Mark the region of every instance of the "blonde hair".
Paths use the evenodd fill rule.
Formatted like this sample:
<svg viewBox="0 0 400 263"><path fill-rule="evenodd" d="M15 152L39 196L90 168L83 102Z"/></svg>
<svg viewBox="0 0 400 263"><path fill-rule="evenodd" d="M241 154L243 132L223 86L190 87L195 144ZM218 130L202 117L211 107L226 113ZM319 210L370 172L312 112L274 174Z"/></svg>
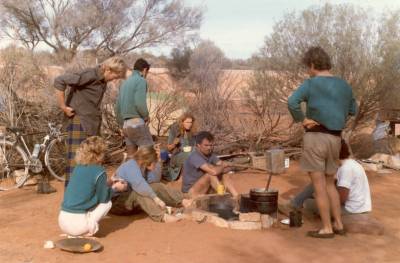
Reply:
<svg viewBox="0 0 400 263"><path fill-rule="evenodd" d="M106 145L104 141L101 137L97 136L91 136L82 142L77 150L76 154L75 159L76 164L81 165L97 164L101 164L103 162L105 154L106 146Z"/></svg>
<svg viewBox="0 0 400 263"><path fill-rule="evenodd" d="M136 161L141 167L147 167L151 165L152 163L157 162L158 158L157 153L153 145L148 145L150 146L143 146L139 147L137 151L132 155L134 156L130 156L128 157L133 157Z"/></svg>
<svg viewBox="0 0 400 263"><path fill-rule="evenodd" d="M109 58L102 62L101 65L101 66L103 70L108 69L111 71L121 75L124 75L124 77L126 72L128 68L128 67L124 60L120 57L116 56Z"/></svg>

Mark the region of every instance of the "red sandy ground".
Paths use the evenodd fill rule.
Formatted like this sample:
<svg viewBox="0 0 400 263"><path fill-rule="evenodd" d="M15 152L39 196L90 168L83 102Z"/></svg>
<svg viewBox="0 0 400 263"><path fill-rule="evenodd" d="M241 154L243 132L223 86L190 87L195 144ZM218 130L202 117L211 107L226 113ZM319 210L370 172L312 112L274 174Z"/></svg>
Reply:
<svg viewBox="0 0 400 263"><path fill-rule="evenodd" d="M104 246L104 250L98 253L80 254L73 254L55 249L43 249L44 240L58 240L60 232L57 223L57 218L62 195L62 184L58 182L51 183L59 189L57 193L46 195L37 195L34 186L0 193L0 262L115 262L139 262L143 263L154 262L231 262L375 262L400 262L400 172L387 175L379 175L375 173L369 173L373 202L373 216L380 220L385 228L385 236L373 236L361 234L350 234L346 237L338 236L330 240L313 239L305 236L307 230L316 229L319 225L319 220L306 220L305 225L297 229L292 229L282 225L272 229L256 231L231 230L216 227L210 224L200 224L190 221L183 221L173 224L156 223L144 216L124 217L111 216L102 221L98 239ZM285 199L297 192L308 182L307 176L299 171L298 166L293 163L287 174L273 177L271 186L280 190L280 197ZM252 187L264 187L267 175L259 173L242 172L234 175L234 181L240 192L247 192Z"/></svg>

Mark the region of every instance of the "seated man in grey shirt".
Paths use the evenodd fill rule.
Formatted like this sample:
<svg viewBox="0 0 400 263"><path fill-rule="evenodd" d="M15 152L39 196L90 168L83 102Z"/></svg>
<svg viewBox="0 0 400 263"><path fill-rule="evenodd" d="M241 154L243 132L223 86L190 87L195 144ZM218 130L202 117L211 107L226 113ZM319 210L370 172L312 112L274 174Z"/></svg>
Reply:
<svg viewBox="0 0 400 263"><path fill-rule="evenodd" d="M196 136L196 145L195 150L191 153L186 161L185 161L183 169L183 175L182 192L187 193L193 198L197 196L205 194L212 189L217 190L218 185L223 184L228 191L236 198L238 197L238 193L234 187L232 182L227 174L223 174L229 170L226 164L219 159L213 152L213 146L214 138L212 134L206 131L201 131Z"/></svg>

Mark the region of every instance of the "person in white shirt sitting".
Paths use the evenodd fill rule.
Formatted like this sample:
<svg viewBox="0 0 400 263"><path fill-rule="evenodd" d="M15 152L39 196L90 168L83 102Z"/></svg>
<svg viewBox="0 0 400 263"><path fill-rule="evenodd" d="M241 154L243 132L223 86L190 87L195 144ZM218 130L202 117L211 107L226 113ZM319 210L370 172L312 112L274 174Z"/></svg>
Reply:
<svg viewBox="0 0 400 263"><path fill-rule="evenodd" d="M356 160L352 159L347 145L343 139L340 154L340 159L341 165L336 174L336 183L342 207L342 214L357 214L370 212L372 208L370 190L367 176L364 169ZM308 211L318 214L318 210L315 201L313 197L314 191L312 184L309 184L304 190L293 198L288 205L292 209L296 209L298 210L303 208Z"/></svg>

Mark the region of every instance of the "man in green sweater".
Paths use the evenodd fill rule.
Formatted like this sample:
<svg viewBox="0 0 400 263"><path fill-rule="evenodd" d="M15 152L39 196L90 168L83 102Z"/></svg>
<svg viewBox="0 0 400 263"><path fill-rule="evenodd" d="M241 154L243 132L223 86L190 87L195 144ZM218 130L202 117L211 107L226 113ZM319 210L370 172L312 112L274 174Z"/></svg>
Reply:
<svg viewBox="0 0 400 263"><path fill-rule="evenodd" d="M289 111L296 122L302 122L306 132L303 138L303 150L300 162L301 168L308 173L314 186L317 205L321 216L323 226L320 230L308 232L308 236L320 238L330 238L334 237L334 233L344 234L343 225L341 219L341 209L339 197L334 180L334 176L338 168L339 160L339 154L341 146L341 132L345 126L346 120L349 115L355 115L357 106L353 94L352 89L346 81L334 76L330 73L331 65L330 59L327 53L320 47L312 47L304 54L303 63L308 67L310 78L304 81L300 87L289 97L288 102ZM300 104L306 102L306 113L304 117ZM334 219L332 225L330 210Z"/></svg>
<svg viewBox="0 0 400 263"><path fill-rule="evenodd" d="M134 70L129 78L122 84L117 100L115 110L118 123L123 129L124 136L127 147L128 155L134 154L139 146L152 145L153 143L151 134L147 125L149 122L149 114L146 101L147 85L146 77L150 68L150 66L146 60L139 58L134 65Z"/></svg>

